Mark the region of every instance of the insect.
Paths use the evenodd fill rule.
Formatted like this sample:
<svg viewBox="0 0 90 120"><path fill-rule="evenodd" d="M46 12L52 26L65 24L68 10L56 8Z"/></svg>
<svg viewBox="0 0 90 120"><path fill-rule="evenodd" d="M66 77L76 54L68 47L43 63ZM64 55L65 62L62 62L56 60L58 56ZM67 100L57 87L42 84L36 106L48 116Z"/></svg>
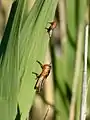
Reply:
<svg viewBox="0 0 90 120"><path fill-rule="evenodd" d="M52 31L55 27L56 29L57 24L56 21L52 21L54 22L47 22L50 23L50 27L49 28L45 28L47 31L49 35L50 38L52 34Z"/></svg>
<svg viewBox="0 0 90 120"><path fill-rule="evenodd" d="M40 74L38 74L34 72L31 72L36 75L36 80L37 80L35 85L34 88L34 90L35 88L37 92L40 92L43 87L44 83L50 72L51 68L51 62L50 64L46 64L42 65L43 64L38 61L35 62L39 63L40 67L41 65L42 71Z"/></svg>

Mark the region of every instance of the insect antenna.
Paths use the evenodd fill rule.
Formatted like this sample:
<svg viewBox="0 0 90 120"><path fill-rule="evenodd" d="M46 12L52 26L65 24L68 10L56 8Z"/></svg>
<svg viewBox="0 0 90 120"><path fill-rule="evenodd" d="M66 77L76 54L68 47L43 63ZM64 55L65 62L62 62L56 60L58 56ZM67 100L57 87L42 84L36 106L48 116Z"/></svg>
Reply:
<svg viewBox="0 0 90 120"><path fill-rule="evenodd" d="M37 73L33 72L31 73L36 75L36 79L40 77L39 76Z"/></svg>
<svg viewBox="0 0 90 120"><path fill-rule="evenodd" d="M41 62L37 60L36 62L40 64L38 65L42 66L40 67L43 68L43 66Z"/></svg>

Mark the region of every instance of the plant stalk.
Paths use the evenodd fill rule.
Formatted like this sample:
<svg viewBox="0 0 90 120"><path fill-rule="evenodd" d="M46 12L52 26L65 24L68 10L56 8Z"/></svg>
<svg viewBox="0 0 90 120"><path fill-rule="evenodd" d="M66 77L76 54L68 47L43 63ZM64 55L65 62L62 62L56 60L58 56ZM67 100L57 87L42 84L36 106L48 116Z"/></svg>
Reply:
<svg viewBox="0 0 90 120"><path fill-rule="evenodd" d="M88 46L89 32L89 25L86 25L85 30L85 35L84 48L84 66L83 71L84 69L83 74L82 88L81 101L81 105L80 109L81 107L80 114L80 120L85 120L86 118L86 111L87 107L86 103L87 97L87 85L88 87L87 78L87 64L88 50Z"/></svg>

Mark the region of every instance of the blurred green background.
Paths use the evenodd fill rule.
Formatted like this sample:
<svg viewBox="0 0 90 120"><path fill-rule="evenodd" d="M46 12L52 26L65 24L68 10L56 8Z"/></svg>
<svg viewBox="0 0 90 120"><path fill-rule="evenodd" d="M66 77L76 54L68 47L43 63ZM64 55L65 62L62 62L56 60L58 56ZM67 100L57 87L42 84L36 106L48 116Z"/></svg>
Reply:
<svg viewBox="0 0 90 120"><path fill-rule="evenodd" d="M35 0L1 0L0 3L0 63L0 120L69 120L80 120L80 112L81 94L83 74L83 67L84 49L85 25L90 23L89 18L90 4L89 0ZM40 66L36 62L36 60L40 61L42 64L47 63L48 65L52 60L52 69L50 74L45 82L43 90L41 95L36 93L34 89L35 81L36 83L35 76L31 73L36 72L39 74L41 71ZM88 85L87 104L87 108L86 119L90 120L90 97L89 93L90 89L90 54L89 56L90 47L88 49ZM49 27L49 22L53 21L54 19L57 23L57 27L53 31L51 39L50 40L48 34L44 27ZM89 33L89 42L88 46L90 46L90 32Z"/></svg>

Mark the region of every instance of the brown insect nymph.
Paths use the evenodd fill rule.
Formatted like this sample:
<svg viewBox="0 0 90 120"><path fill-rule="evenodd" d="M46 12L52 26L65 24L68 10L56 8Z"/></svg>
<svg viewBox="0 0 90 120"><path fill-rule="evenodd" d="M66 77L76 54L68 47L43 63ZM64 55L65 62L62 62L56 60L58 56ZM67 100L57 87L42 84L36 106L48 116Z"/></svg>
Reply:
<svg viewBox="0 0 90 120"><path fill-rule="evenodd" d="M57 24L56 21L52 21L54 22L47 22L50 23L50 27L49 28L45 28L47 31L49 35L50 38L52 33L51 32L51 31L56 28Z"/></svg>
<svg viewBox="0 0 90 120"><path fill-rule="evenodd" d="M36 75L36 80L37 80L35 85L34 88L35 90L36 88L36 91L40 92L43 87L44 83L50 72L51 68L51 62L50 64L46 64L42 65L39 61L35 61L38 62L42 69L42 72L38 75L37 73L33 72L32 73Z"/></svg>

